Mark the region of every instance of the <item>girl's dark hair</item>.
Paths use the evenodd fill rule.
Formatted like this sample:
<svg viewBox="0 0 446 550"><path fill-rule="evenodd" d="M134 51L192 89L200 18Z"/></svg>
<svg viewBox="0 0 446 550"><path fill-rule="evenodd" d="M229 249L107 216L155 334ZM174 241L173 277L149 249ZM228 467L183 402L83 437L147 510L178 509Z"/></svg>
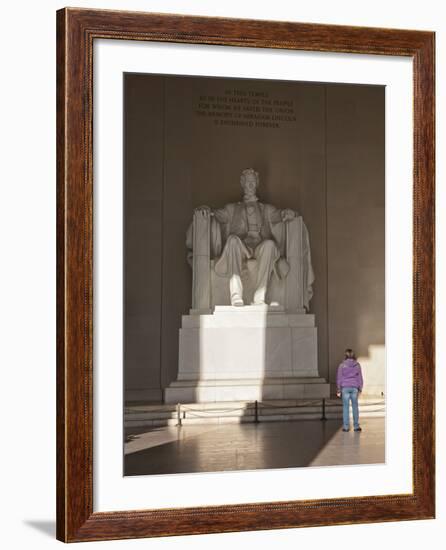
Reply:
<svg viewBox="0 0 446 550"><path fill-rule="evenodd" d="M356 359L356 356L353 350L349 348L347 348L344 353L345 355L345 359L350 359L348 358L355 359Z"/></svg>

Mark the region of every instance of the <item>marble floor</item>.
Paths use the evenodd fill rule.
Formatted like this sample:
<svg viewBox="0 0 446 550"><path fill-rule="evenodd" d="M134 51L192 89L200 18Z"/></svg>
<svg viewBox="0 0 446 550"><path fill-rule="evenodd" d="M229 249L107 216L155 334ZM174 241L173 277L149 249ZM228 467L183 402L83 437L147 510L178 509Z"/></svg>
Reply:
<svg viewBox="0 0 446 550"><path fill-rule="evenodd" d="M362 432L342 432L340 420L305 420L261 423L192 425L180 427L140 428L127 428L124 454L124 475L136 475L204 472L344 465L376 464L385 462L385 418L366 418L361 421Z"/></svg>

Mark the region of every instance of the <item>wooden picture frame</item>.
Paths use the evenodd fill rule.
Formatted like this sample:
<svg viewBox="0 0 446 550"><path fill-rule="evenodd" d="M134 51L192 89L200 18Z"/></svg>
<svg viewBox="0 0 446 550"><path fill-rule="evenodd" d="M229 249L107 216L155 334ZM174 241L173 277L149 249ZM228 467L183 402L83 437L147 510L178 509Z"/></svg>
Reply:
<svg viewBox="0 0 446 550"><path fill-rule="evenodd" d="M67 8L57 12L57 401L57 539L67 542L223 532L433 518L435 513L434 394L434 32L305 24L297 23ZM409 494L182 508L93 512L93 207L93 149L92 145L93 41L100 39L170 42L329 52L406 56L413 60L414 133L413 140L413 434L413 492Z"/></svg>

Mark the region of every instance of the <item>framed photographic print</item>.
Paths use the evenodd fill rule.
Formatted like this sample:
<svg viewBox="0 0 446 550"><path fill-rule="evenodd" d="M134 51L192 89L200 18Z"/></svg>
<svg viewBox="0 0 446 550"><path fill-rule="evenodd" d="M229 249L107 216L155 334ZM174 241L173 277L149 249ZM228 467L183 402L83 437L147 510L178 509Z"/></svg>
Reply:
<svg viewBox="0 0 446 550"><path fill-rule="evenodd" d="M434 516L434 34L430 32L66 8L57 13L58 48L57 133L58 159L58 390L57 537L66 542L430 518Z"/></svg>

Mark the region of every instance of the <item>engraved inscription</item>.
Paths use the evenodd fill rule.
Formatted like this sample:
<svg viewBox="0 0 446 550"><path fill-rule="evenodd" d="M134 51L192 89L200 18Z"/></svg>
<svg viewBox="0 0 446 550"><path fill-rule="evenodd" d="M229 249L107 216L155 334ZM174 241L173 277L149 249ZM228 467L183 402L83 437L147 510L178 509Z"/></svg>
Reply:
<svg viewBox="0 0 446 550"><path fill-rule="evenodd" d="M243 90L235 88L224 89L224 94L208 95L200 95L196 100L194 110L196 117L210 120L216 126L222 126L257 128L270 128L275 129L296 122L294 99L275 97L267 92L255 90Z"/></svg>

